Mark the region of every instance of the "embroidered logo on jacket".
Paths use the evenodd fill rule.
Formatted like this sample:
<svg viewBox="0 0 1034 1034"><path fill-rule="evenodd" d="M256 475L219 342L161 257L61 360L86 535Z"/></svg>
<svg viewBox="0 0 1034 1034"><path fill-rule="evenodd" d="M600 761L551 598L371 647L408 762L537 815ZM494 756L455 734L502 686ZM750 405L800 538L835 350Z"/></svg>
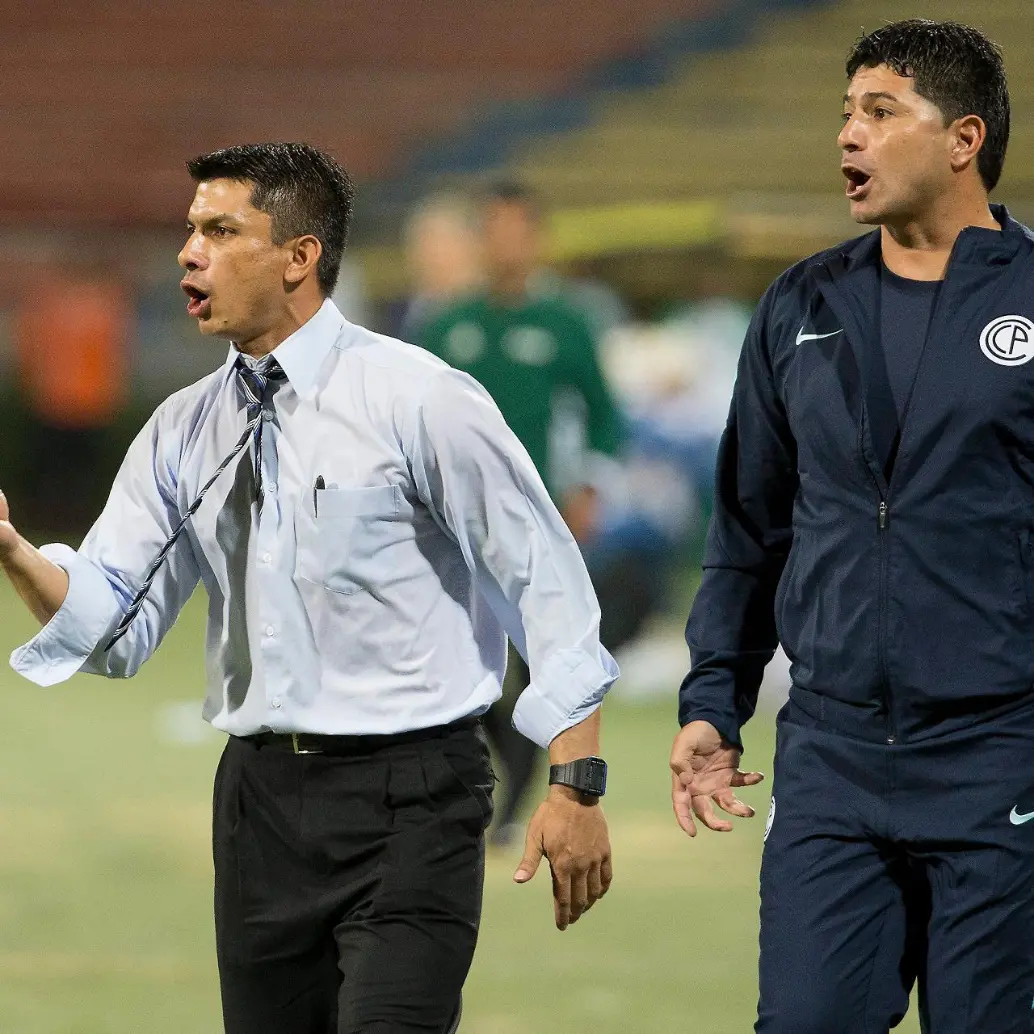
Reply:
<svg viewBox="0 0 1034 1034"><path fill-rule="evenodd" d="M1022 825L1034 818L1034 811L1026 813L1020 813L1015 805L1009 815L1010 822L1014 825Z"/></svg>
<svg viewBox="0 0 1034 1034"><path fill-rule="evenodd" d="M980 339L980 346L984 355L994 363L1005 366L1019 366L1034 358L1034 323L1025 317L1018 315L1009 315L996 318L983 329Z"/></svg>
<svg viewBox="0 0 1034 1034"><path fill-rule="evenodd" d="M826 333L805 333L803 325L798 332L796 338L796 346L798 347L803 343L808 341L825 339L836 335L842 333L842 328Z"/></svg>

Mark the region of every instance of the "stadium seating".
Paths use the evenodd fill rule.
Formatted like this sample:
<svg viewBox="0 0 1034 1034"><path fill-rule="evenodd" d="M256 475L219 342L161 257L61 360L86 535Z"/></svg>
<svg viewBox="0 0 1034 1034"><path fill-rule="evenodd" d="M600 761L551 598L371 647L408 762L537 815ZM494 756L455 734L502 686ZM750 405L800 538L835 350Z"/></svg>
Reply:
<svg viewBox="0 0 1034 1034"><path fill-rule="evenodd" d="M490 147L469 136L464 160L455 160L456 145L441 147L438 164L425 159L422 167L432 173L422 181L411 170L396 182L406 201L433 185L474 186L488 177L514 178L537 190L555 215L556 260L661 251L700 245L720 245L726 257L772 262L773 268L859 231L848 217L836 147L846 54L856 37L891 19L931 17L974 23L1002 44L1011 77L1014 116L1009 157L998 195L1026 222L1034 220L1034 125L1026 115L1034 106L1034 81L1022 73L1034 60L1026 7L1018 0L937 0L897 0L875 9L869 0L731 0L727 4L668 25L638 57L637 76L620 61L603 68L597 91L580 95L582 108L574 114L571 94L562 95L538 119L548 131L516 133ZM387 297L401 288L400 264L389 248L369 248L370 289ZM608 81L607 71L619 68L628 82ZM398 222L399 197L384 207ZM387 219L379 228L386 243L393 227ZM620 276L626 291L637 277Z"/></svg>
<svg viewBox="0 0 1034 1034"><path fill-rule="evenodd" d="M868 0L843 0L814 10L758 18L749 45L686 59L681 69L660 87L604 100L589 127L527 148L509 164L512 171L545 192L557 206L606 201L763 195L840 193L840 180L835 156L845 55L854 39L892 17L922 16L973 22L1004 45L1007 66L1018 71L1030 65L1029 12L1013 0L984 0L976 6L967 0L941 0L935 5L904 0L875 9ZM1015 74L1012 89L1016 121L1002 194L1034 200L1034 130L1029 115L1034 94L1030 78Z"/></svg>
<svg viewBox="0 0 1034 1034"><path fill-rule="evenodd" d="M539 189L549 206L585 231L602 205L621 209L597 222L654 227L666 247L734 232L742 254L791 253L847 232L834 146L844 55L854 37L885 19L928 14L974 21L1004 44L1009 68L1025 68L1034 56L1021 0L937 0L895 0L876 11L867 0L515 0L506 4L461 0L352 0L347 4L316 0L300 6L265 0L207 8L203 18L141 0L114 0L84 8L42 0L8 10L0 46L0 113L6 132L0 155L0 219L9 225L177 225L188 193L182 161L193 153L243 140L302 138L340 155L362 183L358 241L392 244L409 203L436 184L473 184L488 175L509 174ZM1034 214L1034 127L1018 116L1001 193L1026 220ZM1034 81L1013 76L1016 114L1031 110ZM388 294L398 286L398 255L384 253L379 265ZM0 270L0 297L18 270ZM380 293L376 268L370 285Z"/></svg>
<svg viewBox="0 0 1034 1034"><path fill-rule="evenodd" d="M602 60L635 52L659 26L690 11L715 8L717 0L510 0L506 4L461 0L351 0L346 4L317 0L298 6L263 0L193 9L126 0L84 6L43 0L27 5L6 5L4 33L0 37L0 118L6 130L0 154L0 218L51 222L169 223L181 220L184 197L183 160L194 153L235 142L282 138L304 139L332 150L363 180L388 173L421 141L454 130L489 100L517 102L558 88Z"/></svg>

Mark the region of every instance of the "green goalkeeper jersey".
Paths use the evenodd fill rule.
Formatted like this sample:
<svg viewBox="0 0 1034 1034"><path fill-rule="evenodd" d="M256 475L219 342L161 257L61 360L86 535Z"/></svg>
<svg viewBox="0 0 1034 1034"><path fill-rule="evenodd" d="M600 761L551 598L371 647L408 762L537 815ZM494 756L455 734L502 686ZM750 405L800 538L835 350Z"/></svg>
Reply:
<svg viewBox="0 0 1034 1034"><path fill-rule="evenodd" d="M550 454L552 425L558 399L573 392L580 397L584 414L585 444L592 451L613 455L619 447L621 421L602 375L595 340L583 316L558 296L529 296L511 303L481 293L451 307L424 327L417 343L478 380L493 398L507 423L525 447L548 488L556 497L555 465Z"/></svg>

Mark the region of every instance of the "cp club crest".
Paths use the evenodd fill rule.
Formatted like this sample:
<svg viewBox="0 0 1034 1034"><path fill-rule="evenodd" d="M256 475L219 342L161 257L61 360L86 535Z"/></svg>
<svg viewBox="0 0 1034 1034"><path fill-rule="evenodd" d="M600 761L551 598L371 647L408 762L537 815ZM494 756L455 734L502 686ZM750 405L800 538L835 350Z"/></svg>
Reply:
<svg viewBox="0 0 1034 1034"><path fill-rule="evenodd" d="M1034 357L1034 323L1028 318L1018 315L1008 315L996 318L983 329L980 339L980 346L984 355L994 363L1004 366L1017 366L1025 364Z"/></svg>

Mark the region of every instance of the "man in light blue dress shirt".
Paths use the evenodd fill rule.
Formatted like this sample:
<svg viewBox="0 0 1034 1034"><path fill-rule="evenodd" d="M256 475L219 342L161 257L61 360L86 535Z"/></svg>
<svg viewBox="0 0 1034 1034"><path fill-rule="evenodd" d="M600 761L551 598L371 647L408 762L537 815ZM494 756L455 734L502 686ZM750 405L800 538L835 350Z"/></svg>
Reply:
<svg viewBox="0 0 1034 1034"><path fill-rule="evenodd" d="M202 333L230 339L230 352L219 370L163 402L129 449L105 509L77 552L60 544L36 549L17 533L0 492L0 565L44 628L10 657L13 668L43 686L82 672L129 678L149 658L200 581L209 597L205 718L230 736L216 776L214 832L216 932L225 1028L229 1034L455 1031L462 987L473 953L481 907L484 829L491 816L492 775L477 718L499 697L509 635L530 664L532 679L513 712L516 729L551 752L551 787L531 823L515 882L532 879L544 855L553 869L555 924L563 930L605 893L611 878L609 839L599 802L606 768L598 758L599 707L618 670L598 639L599 609L580 555L527 455L478 383L421 350L348 323L331 302L353 202L350 180L333 159L303 144L230 147L187 164L197 185L180 260L189 311Z"/></svg>

